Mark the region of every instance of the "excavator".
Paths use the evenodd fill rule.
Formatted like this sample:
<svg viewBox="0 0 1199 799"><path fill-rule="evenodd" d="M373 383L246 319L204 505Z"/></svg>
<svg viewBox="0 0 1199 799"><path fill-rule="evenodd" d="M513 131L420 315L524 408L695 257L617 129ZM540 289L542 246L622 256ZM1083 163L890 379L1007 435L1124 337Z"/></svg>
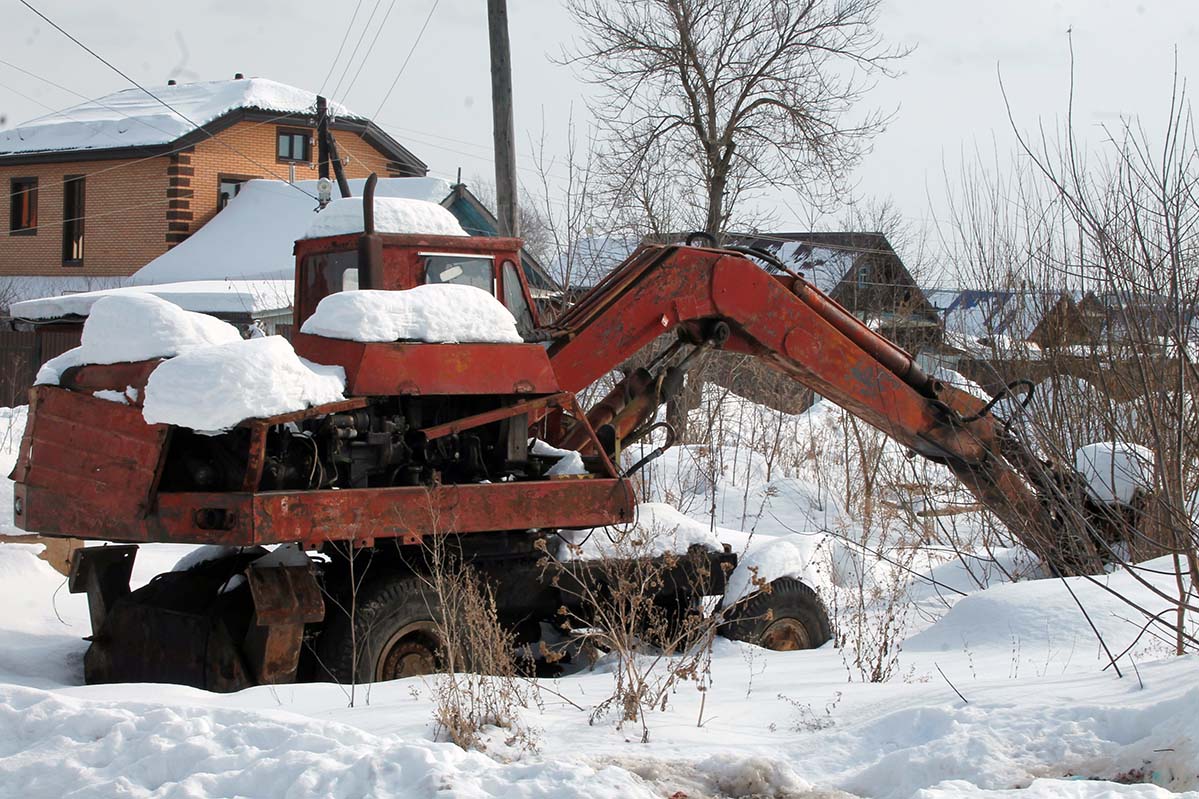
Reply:
<svg viewBox="0 0 1199 799"><path fill-rule="evenodd" d="M567 609L580 615L578 585L603 585L603 568L584 560L550 576L543 565L566 532L635 522L634 474L674 440L657 411L681 390L688 367L711 349L752 356L882 431L916 454L943 465L1055 573L1072 574L1097 568L1105 539L1120 534L1118 518L1090 501L1076 473L1041 460L989 402L928 375L915 360L770 254L721 245L699 234L680 244L643 246L549 322L542 322L520 265L520 239L381 232L375 226L374 178L367 183L360 231L296 241L293 349L305 360L344 368L346 399L272 417L247 419L219 435L144 421L139 400L159 360L73 367L54 385L36 385L14 475L14 521L25 530L92 542L74 553L68 588L87 595L93 633L84 663L87 682L176 682L219 691L302 680L381 681L433 672L443 665L437 602L426 579L432 542L445 546L490 584L500 622L521 642L532 642ZM490 293L513 315L524 343L360 342L299 332L323 298L347 289L398 291L444 282L464 282ZM790 577L736 605L721 632L780 651L820 646L830 637L828 617L813 589ZM738 556L696 547L665 564L652 601L664 608L693 609L703 596L721 596ZM223 556L163 575L132 591L129 580L139 543L219 544ZM653 345L657 354L627 374L588 409L578 395ZM557 458L532 443L580 453L584 474L554 474ZM622 470L620 456L636 441L660 442L648 455ZM106 390L126 393L127 405L95 397Z"/></svg>

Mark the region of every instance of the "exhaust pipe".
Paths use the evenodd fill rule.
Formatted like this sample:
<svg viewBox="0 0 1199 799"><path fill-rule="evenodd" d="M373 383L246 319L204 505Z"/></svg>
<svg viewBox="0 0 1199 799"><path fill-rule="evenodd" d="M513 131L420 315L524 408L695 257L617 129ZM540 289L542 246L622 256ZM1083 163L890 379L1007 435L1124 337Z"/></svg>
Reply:
<svg viewBox="0 0 1199 799"><path fill-rule="evenodd" d="M358 256L359 289L373 289L380 288L383 248L381 239L375 232L374 199L378 175L372 172L366 182L362 199L364 231L359 241Z"/></svg>

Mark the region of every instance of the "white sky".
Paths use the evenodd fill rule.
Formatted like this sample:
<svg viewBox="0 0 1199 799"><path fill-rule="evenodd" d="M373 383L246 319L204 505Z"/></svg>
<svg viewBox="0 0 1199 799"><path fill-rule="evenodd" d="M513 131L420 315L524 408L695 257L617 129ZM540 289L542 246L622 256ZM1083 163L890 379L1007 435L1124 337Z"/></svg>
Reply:
<svg viewBox="0 0 1199 799"><path fill-rule="evenodd" d="M917 222L941 215L945 168L953 175L962 157L980 148L989 159L996 150L1004 160L1014 147L995 71L1001 67L1019 124L1027 130L1042 120L1052 125L1065 107L1068 82L1067 29L1072 29L1076 61L1076 122L1098 138L1098 125L1132 113L1154 122L1165 116L1176 49L1181 77L1194 75L1199 64L1199 14L1195 0L1010 0L1000 3L971 0L884 0L880 29L892 42L916 46L897 79L881 82L868 102L898 113L855 176L860 196L892 197L904 215ZM316 90L323 83L357 0L210 0L203 2L36 0L37 7L138 80L156 86L172 76L182 80L227 78L240 71ZM460 166L465 179L491 176L489 82L485 0L442 0L388 103L374 118L430 165L431 173L452 178ZM562 155L570 115L585 127L587 86L550 60L573 35L572 21L557 0L509 0L521 176L531 188L538 180L528 152L545 127L549 152ZM13 0L0 0L0 58L92 98L124 87L122 80ZM373 116L435 0L397 0L362 73L348 94L344 89L359 66L354 62L337 98L358 112ZM69 94L0 63L0 110L10 126L77 101ZM813 218L790 197L766 199L777 215L779 229L807 228ZM364 0L346 50L352 49L362 25L378 1L378 11L357 55L361 58L392 0ZM344 54L325 91L336 85L345 60Z"/></svg>

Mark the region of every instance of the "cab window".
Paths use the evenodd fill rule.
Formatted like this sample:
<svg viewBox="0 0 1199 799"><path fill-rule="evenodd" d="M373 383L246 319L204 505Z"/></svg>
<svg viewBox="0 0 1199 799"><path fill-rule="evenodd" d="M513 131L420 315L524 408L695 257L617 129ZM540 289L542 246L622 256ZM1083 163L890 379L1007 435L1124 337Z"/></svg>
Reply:
<svg viewBox="0 0 1199 799"><path fill-rule="evenodd" d="M305 258L302 265L303 293L303 306L301 310L305 319L314 312L319 300L328 295L358 288L358 255L356 251L342 251L311 255Z"/></svg>
<svg viewBox="0 0 1199 799"><path fill-rule="evenodd" d="M493 259L475 256L444 254L425 254L425 283L430 284L458 284L474 286L495 296Z"/></svg>
<svg viewBox="0 0 1199 799"><path fill-rule="evenodd" d="M516 320L518 331L522 334L526 334L532 331L534 326L532 316L522 288L516 268L512 261L504 261L502 268L504 303Z"/></svg>

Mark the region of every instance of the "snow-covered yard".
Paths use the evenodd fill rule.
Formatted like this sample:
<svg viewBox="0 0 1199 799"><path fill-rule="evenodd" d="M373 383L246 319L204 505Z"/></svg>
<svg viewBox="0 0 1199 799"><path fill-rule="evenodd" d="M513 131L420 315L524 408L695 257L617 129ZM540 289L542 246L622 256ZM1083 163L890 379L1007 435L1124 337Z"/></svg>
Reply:
<svg viewBox="0 0 1199 799"><path fill-rule="evenodd" d="M1124 677L1116 677L1070 593L1072 589L1116 654L1132 644L1145 622L1100 586L1081 580L1007 580L931 550L913 559L903 592L911 603L896 667L886 683L862 682L844 649L775 653L718 638L706 697L686 682L671 696L667 710L649 715L649 743L610 715L589 723L591 709L612 692L612 665L601 660L594 669L543 682L538 702L521 712L536 749L508 745L505 730L492 731L485 753L434 740L434 678L415 678L361 688L351 708L345 688L330 684L259 687L228 696L167 685L82 686L82 656L89 631L85 598L67 593L64 578L37 557L37 544L2 544L0 548L0 785L0 797L408 797L838 797L1163 797L1199 789L1199 660L1172 657L1164 644L1146 635L1119 661ZM679 447L657 462L645 489L654 526L670 525L683 540L701 540L716 522L716 535L773 569L800 571L832 593L846 587L863 562L844 537L828 537L853 513L834 475L848 467L830 450L819 475L788 467L763 447ZM134 570L135 586L173 565L190 547L143 546ZM1100 582L1156 611L1166 605L1125 574L1112 574ZM4 411L3 450L7 475L24 420L21 411ZM807 427L809 445L835 412L821 406L787 424ZM0 486L0 527L11 530L11 483ZM767 413L745 402L729 418ZM1162 575L1160 587L1173 592L1172 575ZM997 555L1017 565L1018 552ZM757 416L743 422L769 430ZM780 432L795 441L797 426Z"/></svg>

